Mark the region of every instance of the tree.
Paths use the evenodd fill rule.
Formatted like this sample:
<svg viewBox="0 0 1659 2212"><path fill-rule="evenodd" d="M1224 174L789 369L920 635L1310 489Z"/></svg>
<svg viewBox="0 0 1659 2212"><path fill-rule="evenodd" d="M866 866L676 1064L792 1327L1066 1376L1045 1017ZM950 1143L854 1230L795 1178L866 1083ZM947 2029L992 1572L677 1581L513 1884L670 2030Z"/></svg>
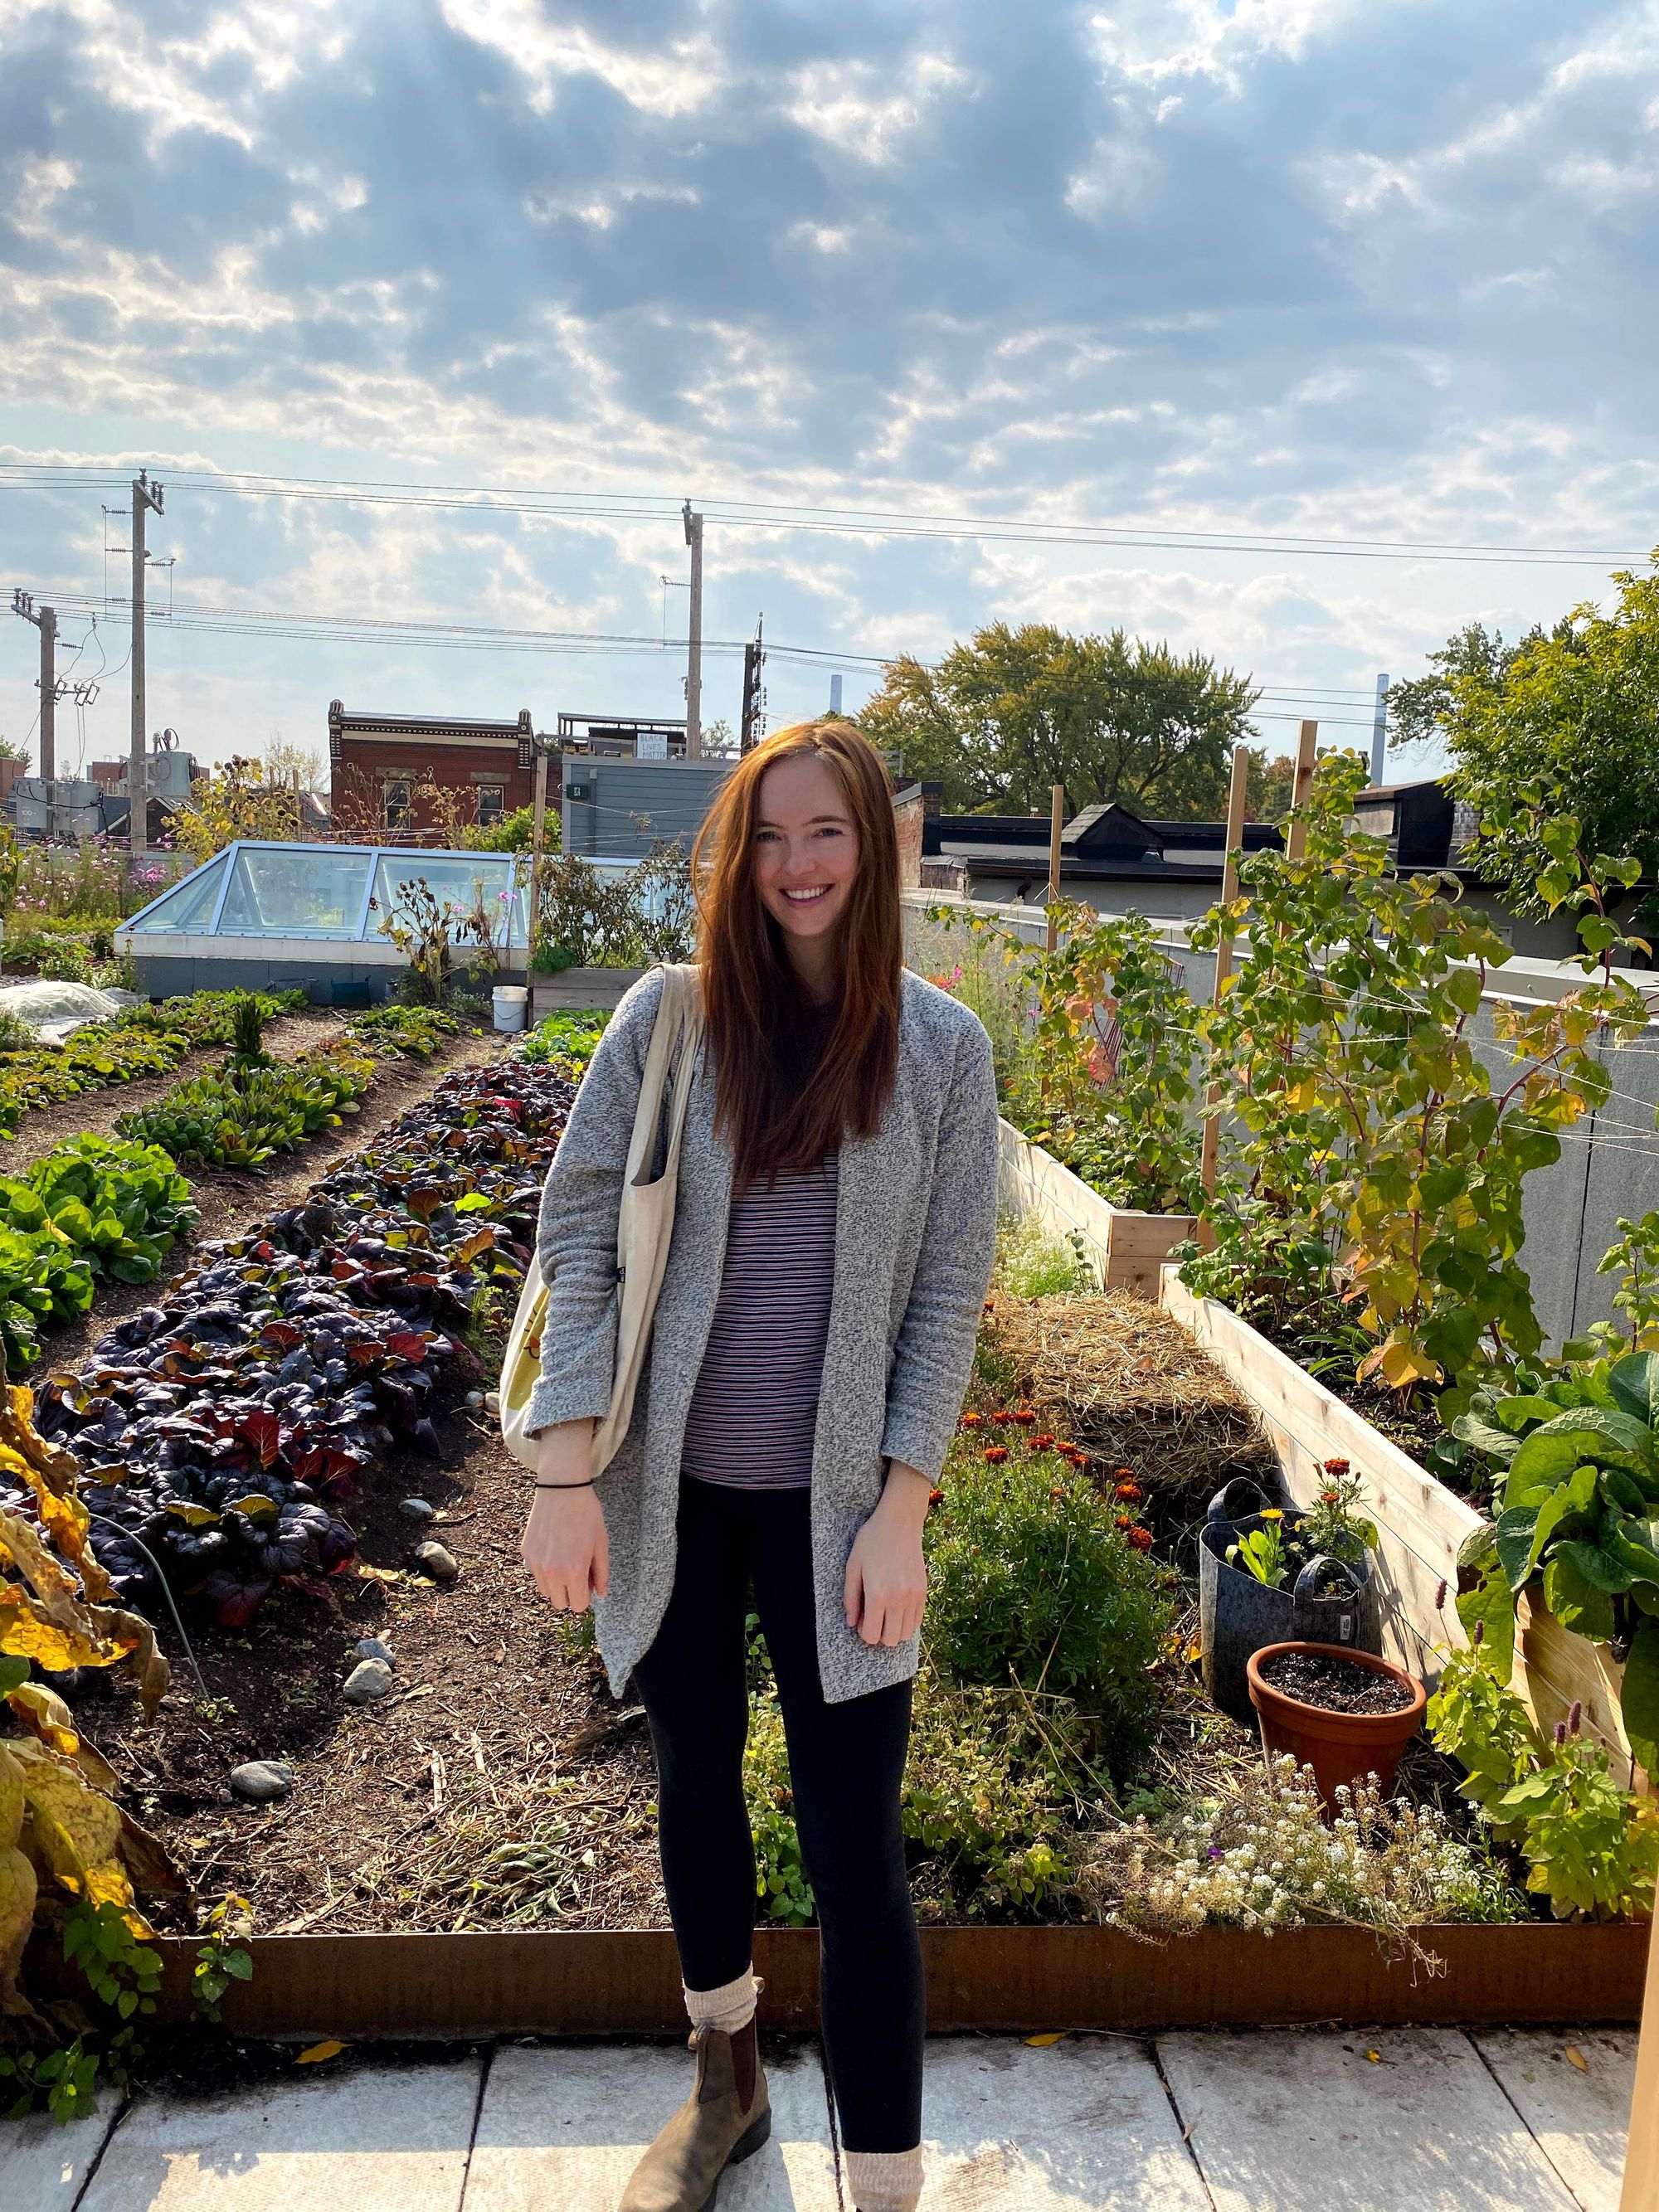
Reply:
<svg viewBox="0 0 1659 2212"><path fill-rule="evenodd" d="M273 737L264 748L263 764L267 781L273 785L286 784L292 787L297 772L301 792L322 793L327 787L329 778L322 754L318 748L295 744Z"/></svg>
<svg viewBox="0 0 1659 2212"><path fill-rule="evenodd" d="M1605 615L1593 602L1579 605L1547 632L1537 626L1514 645L1475 623L1430 656L1430 673L1390 690L1389 710L1394 745L1439 736L1455 758L1456 793L1486 816L1524 787L1541 785L1553 792L1560 811L1576 817L1587 852L1633 855L1649 882L1659 876L1659 578L1618 573L1619 604ZM1542 912L1536 881L1548 862L1524 810L1511 825L1488 829L1475 847L1476 866L1520 912Z"/></svg>
<svg viewBox="0 0 1659 2212"><path fill-rule="evenodd" d="M272 786L260 761L236 757L192 780L189 800L174 811L171 824L175 844L200 863L236 839L292 841L300 836L299 805L291 783Z"/></svg>
<svg viewBox="0 0 1659 2212"><path fill-rule="evenodd" d="M1248 716L1257 696L1249 678L1218 668L1210 658L1129 639L1123 630L1079 638L1048 625L994 623L957 646L933 668L904 655L887 665L882 687L858 719L872 742L902 754L906 775L942 782L946 810L1023 812L1048 806L1052 785L1063 784L1073 809L1111 800L1156 819L1213 819L1224 813L1232 745L1248 735Z"/></svg>
<svg viewBox="0 0 1659 2212"><path fill-rule="evenodd" d="M31 757L27 744L0 735L0 760L19 762L26 764Z"/></svg>

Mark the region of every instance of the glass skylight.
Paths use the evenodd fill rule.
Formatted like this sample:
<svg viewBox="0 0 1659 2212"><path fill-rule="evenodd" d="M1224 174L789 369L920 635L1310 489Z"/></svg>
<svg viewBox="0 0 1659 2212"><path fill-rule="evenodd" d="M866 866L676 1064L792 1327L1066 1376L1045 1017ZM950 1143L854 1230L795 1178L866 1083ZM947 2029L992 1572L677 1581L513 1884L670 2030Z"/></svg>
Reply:
<svg viewBox="0 0 1659 2212"><path fill-rule="evenodd" d="M139 934L382 942L379 925L400 903L408 887L422 878L453 917L451 934L459 936L462 920L475 911L489 918L493 940L501 947L526 945L528 859L491 854L238 840L121 926Z"/></svg>

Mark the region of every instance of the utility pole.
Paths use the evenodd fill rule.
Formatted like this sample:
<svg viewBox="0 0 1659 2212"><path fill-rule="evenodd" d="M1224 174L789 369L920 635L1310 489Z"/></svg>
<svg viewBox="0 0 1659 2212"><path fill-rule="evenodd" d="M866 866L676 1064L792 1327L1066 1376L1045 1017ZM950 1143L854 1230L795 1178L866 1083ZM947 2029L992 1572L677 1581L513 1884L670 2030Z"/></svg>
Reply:
<svg viewBox="0 0 1659 2212"><path fill-rule="evenodd" d="M1386 703L1390 678L1387 673L1379 673L1376 678L1370 764L1370 781L1374 787L1382 785L1384 775L1386 746Z"/></svg>
<svg viewBox="0 0 1659 2212"><path fill-rule="evenodd" d="M35 626L40 632L40 747L41 777L49 783L55 775L55 709L58 694L55 670L55 650L58 632L54 608L44 604L37 607L31 593L15 587L13 596L13 612Z"/></svg>
<svg viewBox="0 0 1659 2212"><path fill-rule="evenodd" d="M54 608L47 605L35 605L32 595L20 589L14 589L13 612L34 625L40 633L40 775L46 788L48 841L54 829L53 783L55 777L55 713L58 694L55 665L57 625Z"/></svg>
<svg viewBox="0 0 1659 2212"><path fill-rule="evenodd" d="M150 483L144 471L132 483L131 554L131 715L129 770L129 848L135 853L147 849L147 714L145 663L145 532L147 512L163 513L161 485Z"/></svg>
<svg viewBox="0 0 1659 2212"><path fill-rule="evenodd" d="M690 550L690 606L686 700L686 757L689 761L702 757L701 699L701 663L702 626L702 574L703 515L693 512L688 498L683 510L685 540Z"/></svg>
<svg viewBox="0 0 1659 2212"><path fill-rule="evenodd" d="M761 739L763 707L761 672L764 664L763 637L763 617L757 617L756 638L745 645L739 739L739 755L748 754Z"/></svg>

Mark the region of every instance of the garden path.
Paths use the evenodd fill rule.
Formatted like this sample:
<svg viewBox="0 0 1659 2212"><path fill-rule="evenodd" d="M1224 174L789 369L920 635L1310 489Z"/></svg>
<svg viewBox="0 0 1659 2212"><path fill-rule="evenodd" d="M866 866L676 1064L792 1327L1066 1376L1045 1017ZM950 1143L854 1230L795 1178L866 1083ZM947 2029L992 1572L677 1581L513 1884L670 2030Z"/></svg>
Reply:
<svg viewBox="0 0 1659 2212"><path fill-rule="evenodd" d="M1636 2041L1634 2032L1425 2028L1068 2036L1048 2046L995 2036L942 2038L929 2044L925 2117L927 2212L1616 2212ZM40 2118L0 2131L0 2203L15 2212L611 2212L638 2149L685 2093L688 2059L673 2045L503 2044L458 2057L387 2065L368 2051L240 2091L193 2100L155 2094L63 2131ZM767 2039L775 2124L769 2146L722 2184L719 2212L849 2212L816 2043Z"/></svg>

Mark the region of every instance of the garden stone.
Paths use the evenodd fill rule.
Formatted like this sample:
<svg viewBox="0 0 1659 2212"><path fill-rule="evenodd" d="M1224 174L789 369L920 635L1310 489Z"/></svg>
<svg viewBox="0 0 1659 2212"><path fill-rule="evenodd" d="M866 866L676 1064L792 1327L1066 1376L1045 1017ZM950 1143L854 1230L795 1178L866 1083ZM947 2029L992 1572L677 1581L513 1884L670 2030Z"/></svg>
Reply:
<svg viewBox="0 0 1659 2212"><path fill-rule="evenodd" d="M408 1521L422 1526L430 1525L436 1518L436 1509L425 1498L412 1497L401 1501L398 1510L401 1516Z"/></svg>
<svg viewBox="0 0 1659 2212"><path fill-rule="evenodd" d="M457 1561L443 1545L434 1540L428 1540L416 1547L415 1559L421 1568L435 1581L449 1583L458 1578L460 1571Z"/></svg>
<svg viewBox="0 0 1659 2212"><path fill-rule="evenodd" d="M500 1394L495 1390L485 1394L483 1403L486 1410L492 1414L499 1414L501 1408Z"/></svg>
<svg viewBox="0 0 1659 2212"><path fill-rule="evenodd" d="M465 1402L469 1407L477 1411L483 1408L485 1401L484 1393L479 1390L472 1390L466 1395Z"/></svg>
<svg viewBox="0 0 1659 2212"><path fill-rule="evenodd" d="M395 1660L390 1649L380 1638L366 1636L354 1646L355 1656L362 1660L374 1660L384 1662L386 1666L395 1668Z"/></svg>
<svg viewBox="0 0 1659 2212"><path fill-rule="evenodd" d="M392 1668L385 1661L378 1658L367 1658L361 1661L346 1679L342 1692L347 1701L358 1705L367 1705L386 1696L394 1686Z"/></svg>
<svg viewBox="0 0 1659 2212"><path fill-rule="evenodd" d="M231 1771L228 1779L233 1793L256 1804L280 1802L291 1795L294 1785L292 1771L286 1762L257 1760L242 1763Z"/></svg>

